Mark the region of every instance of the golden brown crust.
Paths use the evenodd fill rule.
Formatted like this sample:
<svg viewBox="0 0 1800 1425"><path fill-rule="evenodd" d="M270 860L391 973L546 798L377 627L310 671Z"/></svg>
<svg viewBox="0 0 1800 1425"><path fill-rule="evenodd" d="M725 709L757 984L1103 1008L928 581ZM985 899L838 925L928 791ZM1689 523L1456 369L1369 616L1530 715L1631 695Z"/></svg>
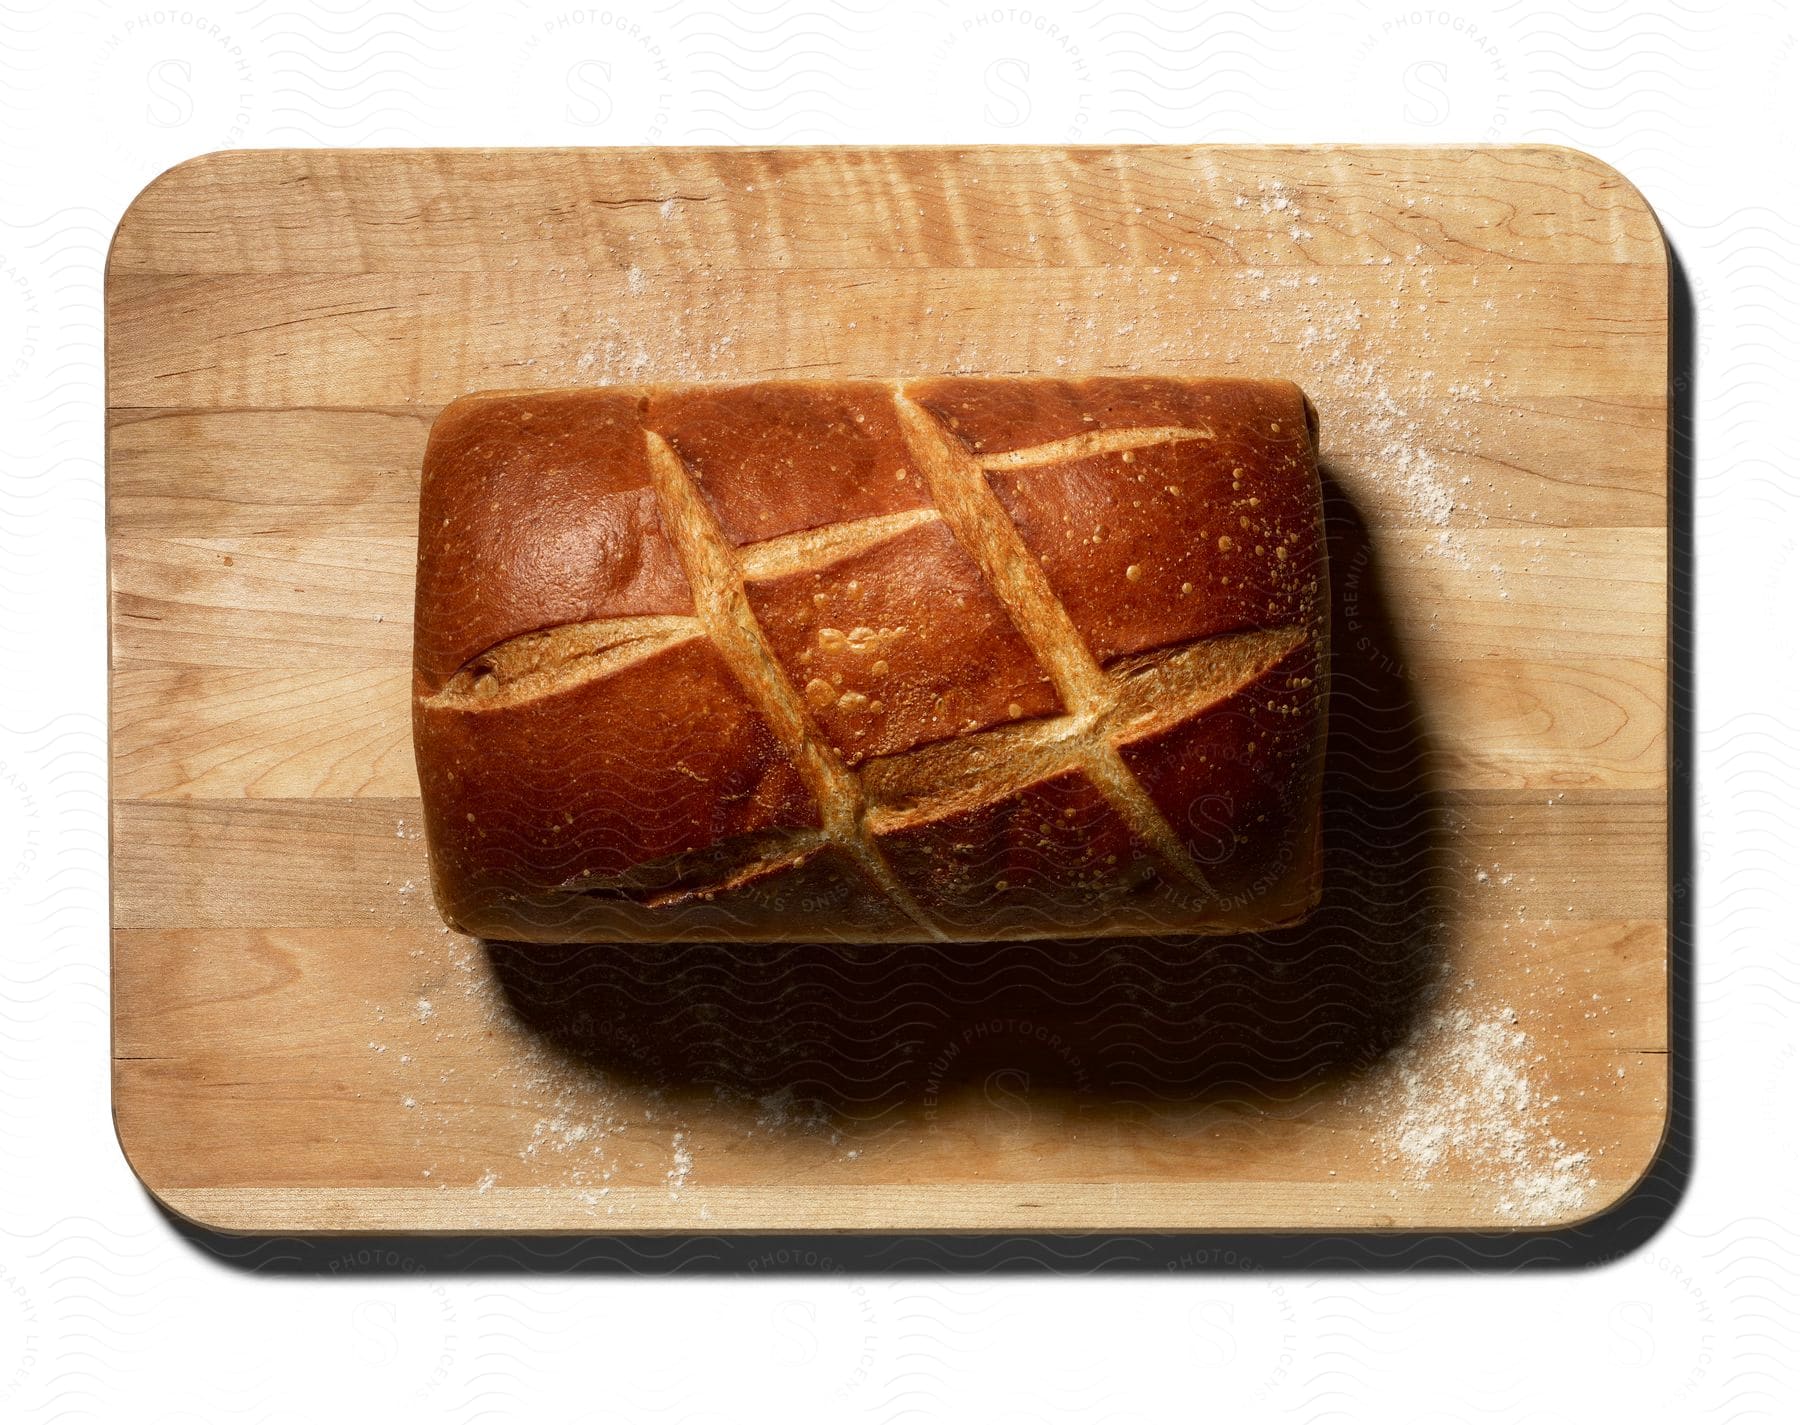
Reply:
<svg viewBox="0 0 1800 1425"><path fill-rule="evenodd" d="M494 708L415 703L415 731L426 825L441 908L455 925L499 927L508 897L567 886L578 892L625 884L646 897L668 889L680 872L672 864L662 882L642 876L643 867L739 840L754 845L771 833L817 830L819 809L792 762L709 643L697 635L617 671L528 701Z"/></svg>
<svg viewBox="0 0 1800 1425"><path fill-rule="evenodd" d="M1119 741L1122 759L1154 800L1224 905L1262 907L1276 924L1293 919L1316 903L1320 888L1318 781L1324 752L1318 731L1325 709L1316 645L1309 641L1229 697L1169 727Z"/></svg>
<svg viewBox="0 0 1800 1425"><path fill-rule="evenodd" d="M1006 722L1062 711L1053 685L971 559L940 521L932 521L820 568L747 584L748 601L789 681L801 690L814 721L847 765Z"/></svg>
<svg viewBox="0 0 1800 1425"><path fill-rule="evenodd" d="M1326 608L1314 415L1295 386L1274 381L1095 378L1073 381L944 378L913 382L780 382L738 387L634 388L465 397L440 415L425 457L415 658L415 735L438 900L450 921L477 934L527 939L975 939L1257 928L1292 921L1318 899Z"/></svg>
<svg viewBox="0 0 1800 1425"><path fill-rule="evenodd" d="M648 420L683 460L715 514L723 535L737 546L804 530L929 506L929 494L899 434L890 387L871 381L815 382L776 381L740 386L687 388L654 398Z"/></svg>
<svg viewBox="0 0 1800 1425"><path fill-rule="evenodd" d="M515 636L558 625L634 615L692 613L692 597L667 539L662 536L633 395L608 392L571 392L463 398L445 409L433 426L423 466L414 668L433 692L476 655Z"/></svg>
<svg viewBox="0 0 1800 1425"><path fill-rule="evenodd" d="M1151 377L1093 377L1076 379L1029 379L941 378L907 382L908 392L978 458L1037 446L1096 431L1179 428L1208 430L1215 415L1233 426L1276 404L1286 405L1299 399L1298 388L1289 382L1236 379L1195 380Z"/></svg>
<svg viewBox="0 0 1800 1425"><path fill-rule="evenodd" d="M965 805L928 820L912 819L878 835L875 843L902 881L915 888L920 905L956 932L984 939L1001 923L1020 935L1069 936L1124 927L1151 930L1166 926L1176 885L1152 848L1140 839L1082 767L1068 765L1044 778L974 805ZM1140 925L1130 923L1134 913L1144 916Z"/></svg>
<svg viewBox="0 0 1800 1425"><path fill-rule="evenodd" d="M990 470L986 477L1096 658L1104 663L1129 654L1243 629L1304 622L1316 598L1320 565L1316 491L1307 489L1314 459L1297 389L1288 388L1289 399L1256 401L1253 414L1207 412L1216 435L1068 460ZM1168 538L1170 527L1183 528L1185 539Z"/></svg>

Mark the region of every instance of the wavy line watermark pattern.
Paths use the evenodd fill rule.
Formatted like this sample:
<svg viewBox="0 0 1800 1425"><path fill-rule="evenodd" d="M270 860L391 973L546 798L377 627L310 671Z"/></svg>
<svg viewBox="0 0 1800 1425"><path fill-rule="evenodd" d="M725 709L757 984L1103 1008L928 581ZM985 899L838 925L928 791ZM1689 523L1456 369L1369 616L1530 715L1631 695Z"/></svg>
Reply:
<svg viewBox="0 0 1800 1425"><path fill-rule="evenodd" d="M576 7L363 6L266 3L117 6L21 0L0 21L0 219L0 642L19 675L0 686L0 1145L29 1171L0 1174L0 1413L18 1419L540 1415L554 1420L651 1403L678 1419L740 1418L754 1393L788 1391L790 1418L929 1414L985 1382L1000 1416L1137 1418L1214 1403L1327 1420L1382 1410L1405 1419L1778 1418L1800 1391L1800 1241L1773 1194L1793 1157L1795 975L1788 910L1796 765L1792 673L1766 647L1768 617L1800 593L1785 407L1796 360L1792 148L1800 134L1794 21L1782 7L1519 3L1448 8L1383 4L914 6L789 4L600 6L596 25L544 30ZM1704 858L1699 870L1705 1157L1678 1210L1666 1186L1631 1210L1646 1224L1616 1261L1597 1231L1478 1244L1447 1238L1171 1242L1124 1238L455 1240L442 1244L187 1238L146 1204L120 1162L105 1119L105 748L98 679L102 264L112 219L156 171L202 150L234 144L826 141L872 135L887 139L1023 142L1360 139L1569 142L1616 162L1656 202L1698 293L1698 368L1674 373L1699 415L1695 496L1708 589L1705 727L1695 747ZM1083 1048L1015 1028L1006 1050L967 1072L983 1045L924 1039L910 1049L943 1080L1017 1110L1041 1086L1112 1067ZM894 54L918 54L911 88L886 82ZM1526 1274L1513 1284L1444 1275L1471 1266ZM1001 1387L986 1362L1028 1363Z"/></svg>

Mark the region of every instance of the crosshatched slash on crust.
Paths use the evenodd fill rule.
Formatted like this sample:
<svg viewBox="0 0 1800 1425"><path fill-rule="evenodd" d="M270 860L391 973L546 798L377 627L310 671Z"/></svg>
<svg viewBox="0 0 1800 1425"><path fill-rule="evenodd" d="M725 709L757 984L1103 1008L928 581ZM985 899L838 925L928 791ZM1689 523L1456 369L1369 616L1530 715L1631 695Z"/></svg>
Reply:
<svg viewBox="0 0 1800 1425"><path fill-rule="evenodd" d="M607 679L690 643L709 646L749 701L744 711L816 804L820 832L771 828L725 847L697 847L670 887L634 890L634 874L581 878L580 895L635 895L645 913L762 883L835 847L921 936L945 939L946 902L920 903L917 829L967 820L985 806L1029 805L1033 786L1069 786L1105 806L1132 858L1148 857L1170 881L1210 895L1208 872L1121 755L1254 686L1311 639L1323 647L1323 573L1316 499L1297 477L1291 498L1240 492L1238 459L1299 474L1316 453L1315 416L1262 430L1193 410L1195 383L1122 380L1081 383L983 382L936 378L916 383L770 383L744 388L689 388L666 397L621 389L586 394L610 410L608 430L635 423L641 451L613 481L651 549L624 555L685 579L685 594L659 571L655 599L675 612L585 618L504 637L434 685L423 669L416 702L423 718L527 712L535 702ZM814 525L778 477L795 463L788 437L841 463L849 517ZM1203 477L1219 530L1160 564L1118 543L1151 536L1195 497L1180 482ZM734 443L742 403L819 415L821 427ZM1206 442L1216 455L1199 477L1171 457L1188 442ZM1108 425L1080 402L1115 387L1119 395ZM1108 510L1113 530L1076 528L1070 511ZM521 395L573 420L560 393ZM1118 582L1117 595L1085 597L1097 575ZM1056 390L1013 411L1034 384ZM1034 439L997 449L996 430ZM906 878L888 863L905 846ZM532 437L553 440L561 429L538 425Z"/></svg>

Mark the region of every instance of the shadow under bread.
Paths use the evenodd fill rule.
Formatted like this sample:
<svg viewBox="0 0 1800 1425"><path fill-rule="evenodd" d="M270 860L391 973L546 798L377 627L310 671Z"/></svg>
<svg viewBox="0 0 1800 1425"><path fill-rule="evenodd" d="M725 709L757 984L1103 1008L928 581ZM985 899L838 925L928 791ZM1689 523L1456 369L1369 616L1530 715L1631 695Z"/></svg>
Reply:
<svg viewBox="0 0 1800 1425"><path fill-rule="evenodd" d="M1365 521L1328 468L1322 472L1332 594L1332 673L1323 802L1325 865L1322 904L1301 924L1266 934L965 944L657 944L543 945L485 942L498 981L517 1016L575 1067L657 1088L673 1108L687 1095L741 1103L753 1114L771 1094L801 1118L842 1128L903 1120L907 1110L979 1084L994 1094L1057 1100L1085 1117L1201 1102L1276 1103L1367 1068L1406 1035L1441 962L1444 903L1440 803L1432 785L1427 731L1412 693Z"/></svg>

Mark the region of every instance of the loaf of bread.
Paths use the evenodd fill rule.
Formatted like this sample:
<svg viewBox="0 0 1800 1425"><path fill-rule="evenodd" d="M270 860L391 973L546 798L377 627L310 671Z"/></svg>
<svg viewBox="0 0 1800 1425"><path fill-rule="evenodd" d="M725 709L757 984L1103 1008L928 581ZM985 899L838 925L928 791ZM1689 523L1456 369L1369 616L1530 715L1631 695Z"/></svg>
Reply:
<svg viewBox="0 0 1800 1425"><path fill-rule="evenodd" d="M1091 377L816 381L479 394L455 401L435 422L424 459L415 633L415 742L436 900L449 925L478 936L529 941L678 940L947 941L1235 931L1292 923L1318 901L1328 610L1314 411L1297 386L1280 380Z"/></svg>

